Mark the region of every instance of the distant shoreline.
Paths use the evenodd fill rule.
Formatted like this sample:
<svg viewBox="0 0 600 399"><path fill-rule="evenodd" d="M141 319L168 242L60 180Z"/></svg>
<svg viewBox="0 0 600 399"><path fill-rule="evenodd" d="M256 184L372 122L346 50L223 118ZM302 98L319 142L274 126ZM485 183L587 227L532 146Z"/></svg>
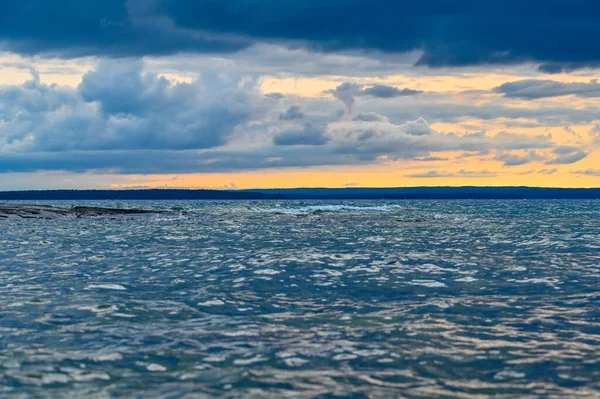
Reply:
<svg viewBox="0 0 600 399"><path fill-rule="evenodd" d="M173 189L94 190L40 190L18 191L0 191L0 201L30 201L41 200L48 201L71 200L420 200L496 199L516 200L531 199L600 199L600 188L551 188L529 187L466 187L417 187L395 188L306 188L284 189L220 190Z"/></svg>

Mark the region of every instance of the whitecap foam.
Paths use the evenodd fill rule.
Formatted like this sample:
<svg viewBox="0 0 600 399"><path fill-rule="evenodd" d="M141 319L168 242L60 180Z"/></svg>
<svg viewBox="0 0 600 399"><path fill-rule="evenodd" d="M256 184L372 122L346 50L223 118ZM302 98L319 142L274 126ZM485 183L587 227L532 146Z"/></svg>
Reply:
<svg viewBox="0 0 600 399"><path fill-rule="evenodd" d="M221 300L219 299L213 299L215 300L210 300L200 303L197 304L200 306L222 306L226 304Z"/></svg>
<svg viewBox="0 0 600 399"><path fill-rule="evenodd" d="M292 358L288 358L284 359L284 362L287 366L292 367L300 367L310 362L308 360L296 357L290 357Z"/></svg>
<svg viewBox="0 0 600 399"><path fill-rule="evenodd" d="M525 377L525 373L519 372L512 370L504 370L499 372L494 375L494 379L502 381L512 379L521 379Z"/></svg>
<svg viewBox="0 0 600 399"><path fill-rule="evenodd" d="M469 283L474 282L479 280L471 276L466 276L468 277L458 278L460 279L455 279L456 282L464 282Z"/></svg>
<svg viewBox="0 0 600 399"><path fill-rule="evenodd" d="M410 282L409 283L409 284L433 288L443 287L447 287L447 285L441 282L436 281L432 280L414 280Z"/></svg>
<svg viewBox="0 0 600 399"><path fill-rule="evenodd" d="M263 362L269 359L266 359L268 358L258 355L256 356L251 358L247 358L237 359L233 361L233 364L238 365L249 365L254 363Z"/></svg>
<svg viewBox="0 0 600 399"><path fill-rule="evenodd" d="M274 269L259 269L261 270L256 270L255 269L254 274L263 275L275 275L281 273L281 272Z"/></svg>
<svg viewBox="0 0 600 399"><path fill-rule="evenodd" d="M340 354L333 356L333 358L332 359L337 361L348 360L352 360L357 358L359 356L352 354Z"/></svg>
<svg viewBox="0 0 600 399"><path fill-rule="evenodd" d="M150 364L146 367L148 371L155 372L160 372L165 371L168 369L164 366L156 363L151 363L153 364Z"/></svg>
<svg viewBox="0 0 600 399"><path fill-rule="evenodd" d="M87 290L96 289L117 290L125 290L127 289L123 286L118 284L90 284L92 285L88 285L85 289Z"/></svg>
<svg viewBox="0 0 600 399"><path fill-rule="evenodd" d="M115 361L119 361L123 359L123 357L120 353L116 352L108 352L106 353L99 353L92 355L89 356L90 359L94 361L101 362Z"/></svg>

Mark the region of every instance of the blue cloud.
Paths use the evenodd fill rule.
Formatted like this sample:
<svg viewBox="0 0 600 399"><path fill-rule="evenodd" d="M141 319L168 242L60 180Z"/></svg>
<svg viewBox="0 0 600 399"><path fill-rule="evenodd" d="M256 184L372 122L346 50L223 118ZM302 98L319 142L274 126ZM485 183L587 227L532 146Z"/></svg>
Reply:
<svg viewBox="0 0 600 399"><path fill-rule="evenodd" d="M393 117L368 111L358 114L353 118L339 119L331 116L339 106L335 99L271 96L261 93L259 79L208 68L199 70L199 78L191 82L177 83L145 70L141 61L133 59L101 60L96 68L86 73L78 87L63 87L43 83L34 69L30 81L20 85L0 86L0 172L27 172L40 170L107 171L118 173L174 173L230 171L252 169L330 165L359 165L399 159L438 160L435 156L448 151L472 152L477 154L506 153L537 150L556 163L576 162L580 151L577 147L557 146L550 135L522 135L504 132L491 136L484 132L460 134L438 132L423 118L410 116L420 113L442 120L467 114L464 107L455 108L455 104L431 103L426 107L419 103L399 106L394 102L407 100L399 98L390 100L364 99L362 106L374 102L387 104L402 113ZM505 108L471 107L493 118L504 115ZM515 118L524 117L528 109L510 109ZM363 86L348 84L348 92L365 90ZM543 113L561 114L554 109L543 109Z"/></svg>
<svg viewBox="0 0 600 399"><path fill-rule="evenodd" d="M552 160L545 163L551 165L558 165L573 164L578 162L586 158L589 154L583 151L579 151L574 153L566 155L561 155Z"/></svg>
<svg viewBox="0 0 600 399"><path fill-rule="evenodd" d="M236 127L261 116L263 105L275 101L261 95L256 86L237 88L235 83L221 81L213 76L209 76L210 83L202 80L189 83L173 83L152 73L143 73L141 61L129 60L115 61L101 61L96 69L85 74L78 88L63 87L41 83L38 76L34 73L33 79L20 86L0 86L0 118L4 123L0 125L0 151L4 140L6 149L14 151L49 151L158 149L175 150L203 149L223 145ZM209 84L212 88L208 94L204 90Z"/></svg>
<svg viewBox="0 0 600 399"><path fill-rule="evenodd" d="M422 91L409 89L399 89L395 87L383 85L375 85L362 90L361 91L361 95L370 96L378 98L392 98L404 96L409 96L423 93Z"/></svg>
<svg viewBox="0 0 600 399"><path fill-rule="evenodd" d="M356 115L353 119L354 121L371 122L382 122L389 123L388 119L384 116L375 112L368 112L366 113L360 113Z"/></svg>
<svg viewBox="0 0 600 399"><path fill-rule="evenodd" d="M571 95L586 98L600 97L600 84L597 80L593 80L588 83L576 82L566 83L549 80L526 79L518 81L505 83L495 88L494 92L501 93L506 97L530 100Z"/></svg>
<svg viewBox="0 0 600 399"><path fill-rule="evenodd" d="M525 155L506 153L498 154L495 159L502 162L504 166L518 166L527 164L532 162L541 161L545 160L545 157L535 151L531 151Z"/></svg>
<svg viewBox="0 0 600 399"><path fill-rule="evenodd" d="M305 117L305 115L300 106L294 105L287 109L284 113L280 114L280 119L283 120L290 120L301 119Z"/></svg>
<svg viewBox="0 0 600 399"><path fill-rule="evenodd" d="M332 96L344 103L350 112L352 112L356 101L355 97L363 96L386 99L398 97L411 96L423 93L422 91L409 89L399 89L393 86L379 85L374 85L366 88L362 85L350 82L346 82L341 84L334 89L326 90L325 93L334 95Z"/></svg>
<svg viewBox="0 0 600 399"><path fill-rule="evenodd" d="M319 145L323 145L330 141L326 134L326 126L316 126L310 123L306 123L301 129L295 129L287 130L274 137L274 144L278 146L312 145L310 146Z"/></svg>

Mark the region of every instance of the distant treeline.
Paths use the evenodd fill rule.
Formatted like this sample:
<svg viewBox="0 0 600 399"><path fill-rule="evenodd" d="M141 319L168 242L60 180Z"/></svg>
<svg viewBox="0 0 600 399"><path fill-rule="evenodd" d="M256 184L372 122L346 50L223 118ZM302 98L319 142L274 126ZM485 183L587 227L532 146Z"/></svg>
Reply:
<svg viewBox="0 0 600 399"><path fill-rule="evenodd" d="M481 187L465 186L463 187L414 187L392 188L342 188L338 189L316 188L281 189L263 189L254 191L266 194L283 195L288 199L600 199L600 188L550 188L528 187Z"/></svg>
<svg viewBox="0 0 600 399"><path fill-rule="evenodd" d="M135 190L43 190L21 191L8 191L0 192L0 200L250 200L273 199L284 199L284 196L280 194L267 194L256 192L209 190L163 189L137 189Z"/></svg>
<svg viewBox="0 0 600 399"><path fill-rule="evenodd" d="M318 188L241 190L229 191L221 190L165 189L109 190L45 190L23 191L8 191L0 192L0 200L272 200L293 199L297 200L308 199L336 200L353 199L472 199L600 199L600 188L584 189L543 188L529 187L412 187L408 188L350 188L336 189Z"/></svg>

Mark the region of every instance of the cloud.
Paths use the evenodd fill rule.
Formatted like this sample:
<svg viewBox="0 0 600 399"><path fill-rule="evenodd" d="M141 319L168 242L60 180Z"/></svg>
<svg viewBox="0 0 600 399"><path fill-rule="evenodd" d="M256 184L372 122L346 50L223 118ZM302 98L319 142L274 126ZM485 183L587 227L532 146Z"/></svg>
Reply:
<svg viewBox="0 0 600 399"><path fill-rule="evenodd" d="M580 150L579 148L572 146L558 146L553 149L553 153L557 155L555 158L546 162L547 165L557 165L572 164L580 161L587 157L588 153Z"/></svg>
<svg viewBox="0 0 600 399"><path fill-rule="evenodd" d="M41 55L67 58L87 56L100 56L121 57L174 54L181 52L232 52L248 47L253 42L240 38L227 37L208 32L192 32L177 27L168 15L156 13L151 8L152 2L120 0L90 0L85 2L70 0L58 0L50 3L33 0L24 0L17 2L4 1L0 3L0 49L26 55Z"/></svg>
<svg viewBox="0 0 600 399"><path fill-rule="evenodd" d="M272 128L269 124L261 126L257 136L250 135L248 141L234 141L219 147L196 150L166 149L108 149L103 147L93 150L64 149L60 151L41 151L28 147L22 147L20 151L3 151L0 160L0 172L29 172L47 170L66 170L78 172L95 171L142 174L164 173L216 172L330 165L365 165L401 159L420 159L436 152L472 150L482 152L492 150L521 147L552 147L548 136L524 136L506 133L501 137L482 134L460 136L433 131L427 135L412 135L403 130L413 125L410 121L401 125L383 124L377 129L364 129L364 122L342 122L329 124L326 137L323 125L292 127L285 128L275 135L272 144L264 140L264 136L268 137ZM60 133L54 140L61 138ZM250 134L251 130L243 134Z"/></svg>
<svg viewBox="0 0 600 399"><path fill-rule="evenodd" d="M301 119L305 117L305 115L302 111L302 107L295 105L290 107L283 113L281 114L280 115L279 119L284 120L288 120Z"/></svg>
<svg viewBox="0 0 600 399"><path fill-rule="evenodd" d="M419 90L405 89L399 89L395 87L383 85L375 85L361 90L359 94L366 96L370 96L378 98L392 98L406 96L410 96L420 94L424 92Z"/></svg>
<svg viewBox="0 0 600 399"><path fill-rule="evenodd" d="M477 0L401 2L389 0L333 0L329 1L307 0L302 2L255 0L163 0L159 1L119 0L91 0L84 2L65 0L43 3L33 0L0 3L0 41L4 49L25 54L46 54L62 56L103 55L118 56L174 54L184 52L221 52L236 51L256 43L282 43L291 47L298 46L326 52L353 50L372 51L383 53L421 52L418 64L432 67L492 64L539 63L544 72L553 73L600 65L600 55L590 43L599 42L600 34L596 28L599 5L594 0L578 0L576 6L565 0L546 0L483 2Z"/></svg>
<svg viewBox="0 0 600 399"><path fill-rule="evenodd" d="M432 161L443 160L446 152L481 154L522 152L555 150L555 161L564 163L577 156L579 150L575 147L557 146L550 135L531 135L503 132L493 135L481 132L467 134L437 131L417 112L431 113L440 118L454 118L454 105L428 106L408 102L388 108L402 112L389 115L368 110L356 113L353 119L331 117L340 104L330 98L311 98L265 95L260 90L258 76L237 74L229 69L199 68L197 80L178 83L148 71L144 63L135 59L101 60L97 66L85 74L77 88L43 84L36 71L32 71L32 80L20 85L0 86L0 173L63 170L79 172L94 171L121 173L169 173L214 172L331 165L358 165L381 164L401 160ZM393 101L364 96L385 103ZM360 107L373 105L365 100ZM483 108L483 113L494 113Z"/></svg>
<svg viewBox="0 0 600 399"><path fill-rule="evenodd" d="M403 177L414 178L440 178L451 177L455 176L451 173L447 172L439 172L435 170L430 170L430 171L423 173L418 173L406 175Z"/></svg>
<svg viewBox="0 0 600 399"><path fill-rule="evenodd" d="M35 73L32 80L21 86L0 87L0 114L4 123L0 125L0 150L53 151L83 150L176 149L202 149L223 145L238 126L261 116L265 104L274 101L259 94L257 86L236 87L238 77L233 77L234 82L223 80L216 76L208 76L192 83L173 83L154 74L142 72L143 62L134 60L101 61L96 69L85 74L79 86L74 88L43 84Z"/></svg>
<svg viewBox="0 0 600 399"><path fill-rule="evenodd" d="M516 173L518 175L523 175L521 176L530 175L536 171L534 170L527 170L529 171L525 171Z"/></svg>
<svg viewBox="0 0 600 399"><path fill-rule="evenodd" d="M349 112L352 112L356 102L355 98L361 96L371 97L385 99L400 97L411 96L423 93L422 91L409 89L399 89L395 87L383 85L374 85L369 87L351 82L346 82L341 84L334 89L324 91L324 93L333 95L337 99L344 103L348 109Z"/></svg>
<svg viewBox="0 0 600 399"><path fill-rule="evenodd" d="M360 113L356 115L353 119L353 121L372 122L382 122L389 123L389 120L383 115L379 114L375 112L369 112L365 113Z"/></svg>
<svg viewBox="0 0 600 399"><path fill-rule="evenodd" d="M355 104L355 98L360 92L362 86L354 83L346 82L341 84L334 89L326 90L325 93L331 94L337 99L346 105L349 112L352 112Z"/></svg>
<svg viewBox="0 0 600 399"><path fill-rule="evenodd" d="M584 152L579 152L572 154L558 157L554 159L547 162L546 163L546 164L551 165L557 165L572 164L580 161L587 157L588 154Z"/></svg>
<svg viewBox="0 0 600 399"><path fill-rule="evenodd" d="M406 134L414 136L421 136L433 134L435 131L432 129L424 118L419 118L414 121L409 121L402 125L403 130Z"/></svg>
<svg viewBox="0 0 600 399"><path fill-rule="evenodd" d="M423 173L418 173L405 175L405 177L412 178L450 178L454 177L467 178L485 178L494 177L498 174L486 170L476 171L462 170L456 172L450 172L431 170L427 172Z"/></svg>
<svg viewBox="0 0 600 399"><path fill-rule="evenodd" d="M322 126L315 126L310 123L306 123L301 129L295 129L287 130L277 135L273 140L275 145L280 146L310 145L311 146L324 145L330 140L326 134L326 127Z"/></svg>
<svg viewBox="0 0 600 399"><path fill-rule="evenodd" d="M590 136L595 144L600 144L600 124L595 124L593 128L589 131Z"/></svg>
<svg viewBox="0 0 600 399"><path fill-rule="evenodd" d="M543 73L551 74L568 73L574 72L574 71L586 68L598 68L600 64L596 59L596 61L584 62L562 62L546 63L539 66L538 70Z"/></svg>
<svg viewBox="0 0 600 399"><path fill-rule="evenodd" d="M528 79L512 82L507 82L493 89L496 93L501 93L506 97L530 100L545 98L573 95L584 98L600 97L600 84L597 80L593 80L588 83L574 82L570 83L566 83L549 80Z"/></svg>
<svg viewBox="0 0 600 399"><path fill-rule="evenodd" d="M414 159L415 161L426 162L446 161L448 160L448 158L442 157L437 157L428 156L424 157L418 157Z"/></svg>
<svg viewBox="0 0 600 399"><path fill-rule="evenodd" d="M600 169L588 169L586 170L580 170L571 172L571 174L575 175L592 176L596 177L600 177Z"/></svg>
<svg viewBox="0 0 600 399"><path fill-rule="evenodd" d="M353 109L352 112L375 112L385 115L391 122L398 123L402 121L423 117L430 123L460 123L477 119L488 121L496 120L508 127L537 127L546 126L550 127L598 123L600 112L600 107L591 101L581 105L577 105L564 102L558 106L548 105L532 106L516 104L509 100L505 101L483 102L479 104L458 100L455 96L440 93L430 96L411 96L392 99L379 99L371 97L361 97L359 110ZM469 126L466 130L473 130Z"/></svg>
<svg viewBox="0 0 600 399"><path fill-rule="evenodd" d="M555 168L551 169L544 169L538 170L539 175L540 174L551 175L556 173L557 171L557 169Z"/></svg>
<svg viewBox="0 0 600 399"><path fill-rule="evenodd" d="M424 119L420 118L414 121L409 121L399 125L379 123L375 128L370 124L354 122L350 123L346 122L331 124L329 128L332 139L331 145L335 146L334 152L342 154L351 154L362 159L369 159L374 160L383 155L392 160L421 158L433 152L460 151L473 151L483 154L492 150L501 151L553 148L553 144L550 136L529 136L505 132L492 136L483 133L467 134L459 136L453 133L440 133L431 128Z"/></svg>
<svg viewBox="0 0 600 399"><path fill-rule="evenodd" d="M553 153L558 155L562 155L571 154L580 151L579 147L564 145L562 146L558 146L553 149Z"/></svg>
<svg viewBox="0 0 600 399"><path fill-rule="evenodd" d="M510 153L503 153L496 155L495 159L502 162L504 166L518 166L527 164L533 162L545 160L544 156L535 151L531 151L526 154L522 155L517 155Z"/></svg>

